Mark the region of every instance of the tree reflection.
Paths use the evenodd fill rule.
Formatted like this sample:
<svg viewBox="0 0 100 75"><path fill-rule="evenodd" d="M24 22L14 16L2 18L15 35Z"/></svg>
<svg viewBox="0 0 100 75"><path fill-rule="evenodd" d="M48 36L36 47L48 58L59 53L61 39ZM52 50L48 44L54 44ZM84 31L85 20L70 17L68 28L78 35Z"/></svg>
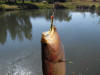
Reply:
<svg viewBox="0 0 100 75"><path fill-rule="evenodd" d="M55 13L56 11L55 15L56 19L60 20L58 21L64 21L62 20L67 21L69 22L72 18L71 19L72 16L68 13L71 13L67 10L56 10Z"/></svg>
<svg viewBox="0 0 100 75"><path fill-rule="evenodd" d="M12 40L19 39L21 41L25 38L29 40L33 39L32 38L32 33L31 35L32 27L32 26L30 22L30 17L36 18L37 17L43 17L47 20L50 20L50 16L52 15L52 10L48 9L45 9L41 10L33 10L27 11L29 10L23 11L15 11L0 13L1 14L0 17L0 43L3 44L6 42L7 38L8 35L6 34L9 34ZM55 19L61 21L70 21L71 19L71 17L68 10L55 10Z"/></svg>
<svg viewBox="0 0 100 75"><path fill-rule="evenodd" d="M47 9L41 10L43 9L39 10L41 9L37 10L32 10L31 12L27 12L30 16L34 18L39 17L43 17L47 20L50 20L50 16L52 15L52 10L51 9ZM63 9L57 10L55 8L55 19L61 21L67 21L68 18L69 20L68 21L72 20L71 19L71 15L70 15L68 10L63 10L65 9L61 10Z"/></svg>
<svg viewBox="0 0 100 75"><path fill-rule="evenodd" d="M6 32L7 28L6 25L0 25L0 43L4 44L6 40L7 34L7 30ZM0 23L1 23L1 22L0 21Z"/></svg>
<svg viewBox="0 0 100 75"><path fill-rule="evenodd" d="M98 7L96 11L98 16L100 16L100 7Z"/></svg>
<svg viewBox="0 0 100 75"><path fill-rule="evenodd" d="M29 16L25 15L18 14L16 13L17 14L9 13L10 12L2 14L3 16L2 18L0 15L0 43L3 44L6 42L7 37L7 33L9 33L11 37L12 40L18 39L22 41L24 38L31 40L32 36L31 32L32 26L29 20Z"/></svg>
<svg viewBox="0 0 100 75"><path fill-rule="evenodd" d="M97 15L100 16L100 6L99 6L96 11ZM100 17L98 23L99 25L100 23Z"/></svg>

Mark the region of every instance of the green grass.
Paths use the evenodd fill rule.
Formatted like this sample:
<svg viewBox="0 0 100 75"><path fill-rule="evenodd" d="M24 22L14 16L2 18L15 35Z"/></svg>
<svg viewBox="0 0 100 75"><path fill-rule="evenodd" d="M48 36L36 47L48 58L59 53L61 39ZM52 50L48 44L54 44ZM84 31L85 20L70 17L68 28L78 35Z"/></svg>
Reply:
<svg viewBox="0 0 100 75"><path fill-rule="evenodd" d="M100 3L98 2L82 2L78 1L76 2L69 2L59 3L59 4L64 6L65 7L69 9L75 9L77 5L79 5L90 6L95 5L97 9L100 5ZM23 3L20 1L18 1L17 4L13 4L11 5L7 4L3 2L0 3L0 10L2 8L4 10L15 10L18 9L16 10L20 9L18 5L16 5L19 4ZM34 5L40 8L40 9L47 8L52 8L52 4L45 3L41 2L35 2L25 1L25 4L29 4ZM20 7L24 7L26 6L22 6Z"/></svg>
<svg viewBox="0 0 100 75"><path fill-rule="evenodd" d="M18 10L19 9L17 5L12 5L2 4L1 6L0 4L0 8L3 10Z"/></svg>
<svg viewBox="0 0 100 75"><path fill-rule="evenodd" d="M82 2L78 1L80 2L66 2L61 4L64 5L64 6L70 8L68 9L72 9L76 8L77 5L81 5L82 7L82 5L86 6L90 6L95 5L96 7L96 8L100 6L100 3L98 2Z"/></svg>

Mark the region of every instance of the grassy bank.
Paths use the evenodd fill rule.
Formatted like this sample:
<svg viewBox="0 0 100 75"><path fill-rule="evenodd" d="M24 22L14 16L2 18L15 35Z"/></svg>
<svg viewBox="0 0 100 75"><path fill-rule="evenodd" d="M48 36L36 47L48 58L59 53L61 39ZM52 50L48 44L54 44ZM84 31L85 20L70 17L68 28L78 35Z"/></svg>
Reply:
<svg viewBox="0 0 100 75"><path fill-rule="evenodd" d="M8 4L10 3L1 3L0 6L0 10L15 10L28 9L36 9L41 8L39 9L46 8L52 8L52 4L45 3L41 2L37 3L38 2L31 2L27 1L23 4L20 2L15 3L17 4L12 3ZM61 7L69 9L75 9L79 6L88 7L90 7L94 5L96 9L97 8L100 7L100 6L99 2L66 2L62 3L57 3L54 5L58 8L63 8Z"/></svg>
<svg viewBox="0 0 100 75"><path fill-rule="evenodd" d="M83 2L77 1L79 2L70 2L62 3L62 6L63 4L66 8L73 9L74 9L78 6L87 6L91 7L91 6L95 5L95 6L97 9L100 5L100 3L98 2Z"/></svg>

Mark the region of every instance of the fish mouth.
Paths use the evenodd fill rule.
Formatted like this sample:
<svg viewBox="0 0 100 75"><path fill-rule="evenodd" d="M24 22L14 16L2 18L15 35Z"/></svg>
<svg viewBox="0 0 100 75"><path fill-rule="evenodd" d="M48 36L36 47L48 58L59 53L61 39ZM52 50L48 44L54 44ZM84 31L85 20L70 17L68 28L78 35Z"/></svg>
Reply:
<svg viewBox="0 0 100 75"><path fill-rule="evenodd" d="M64 53L63 52L64 48L63 47L58 33L56 29L56 27L52 26L52 29L48 30L50 31L44 32L42 34L42 41L41 39L42 49L43 51L45 56L43 57L47 60L53 62L61 62L64 60L61 58L64 58Z"/></svg>
<svg viewBox="0 0 100 75"><path fill-rule="evenodd" d="M56 41L56 34L54 33L57 33L56 27L55 26L51 26L53 27L48 31L42 33L42 43L52 43Z"/></svg>

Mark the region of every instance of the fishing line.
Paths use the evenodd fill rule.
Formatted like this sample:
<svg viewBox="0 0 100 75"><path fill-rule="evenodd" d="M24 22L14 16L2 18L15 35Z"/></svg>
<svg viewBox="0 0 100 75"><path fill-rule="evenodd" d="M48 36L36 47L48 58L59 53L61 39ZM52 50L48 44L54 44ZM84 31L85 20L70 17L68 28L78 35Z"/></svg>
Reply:
<svg viewBox="0 0 100 75"><path fill-rule="evenodd" d="M55 6L54 1L54 0L53 1L53 5L52 12L51 21L51 25L50 30L52 31L53 24L54 14L55 14L54 11Z"/></svg>

